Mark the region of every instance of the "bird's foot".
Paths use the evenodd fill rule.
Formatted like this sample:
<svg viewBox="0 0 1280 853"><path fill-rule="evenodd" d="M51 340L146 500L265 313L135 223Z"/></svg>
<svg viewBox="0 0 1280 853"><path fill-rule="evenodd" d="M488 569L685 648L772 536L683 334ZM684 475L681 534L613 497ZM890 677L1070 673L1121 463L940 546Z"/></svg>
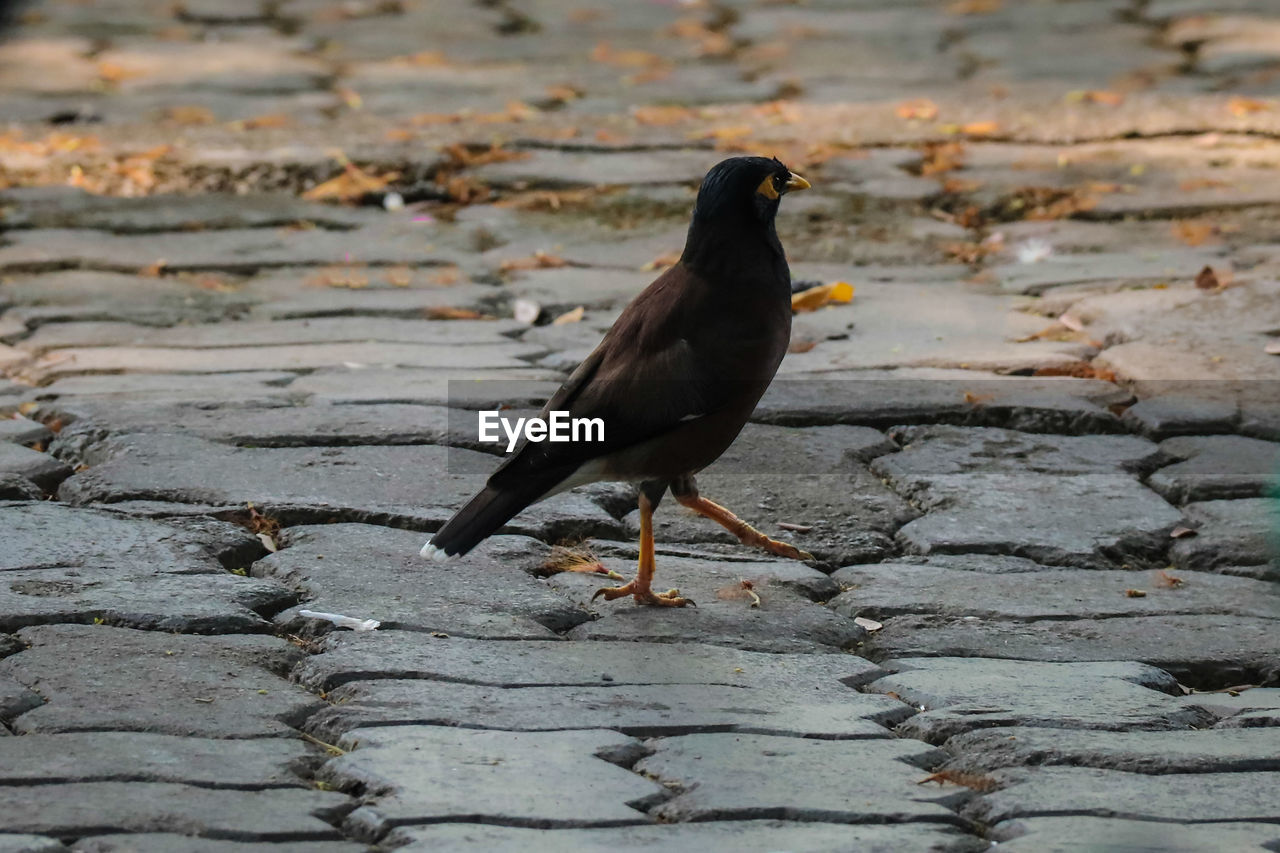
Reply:
<svg viewBox="0 0 1280 853"><path fill-rule="evenodd" d="M640 605L675 607L697 606L693 600L679 596L679 589L672 589L664 593L655 593L648 586L640 587L634 580L620 587L607 587L597 590L592 597L592 601L599 597L603 597L607 602L630 595L634 597L635 602Z"/></svg>
<svg viewBox="0 0 1280 853"><path fill-rule="evenodd" d="M750 527L750 533L740 538L746 545L760 548L774 555L803 561L814 560L813 555L789 543L772 538Z"/></svg>

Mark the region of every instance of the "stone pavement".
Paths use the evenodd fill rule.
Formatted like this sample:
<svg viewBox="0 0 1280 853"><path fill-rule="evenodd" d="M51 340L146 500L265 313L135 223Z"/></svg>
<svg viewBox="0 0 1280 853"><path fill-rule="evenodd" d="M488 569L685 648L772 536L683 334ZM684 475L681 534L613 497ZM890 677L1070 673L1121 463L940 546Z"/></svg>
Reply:
<svg viewBox="0 0 1280 853"><path fill-rule="evenodd" d="M1280 242L1280 12L1270 0L632 0L48 0L19 9L0 52L0 648L0 853L23 851L820 851L1280 851L1280 594L1272 487L1280 459ZM677 613L589 602L601 576L574 572L557 545L582 546L622 575L636 558L634 503L625 488L586 487L532 508L462 562L423 563L416 550L498 462L474 431L476 408L535 408L681 244L697 178L719 158L741 151L778 155L816 186L785 204L778 223L798 280L851 282L855 300L797 316L791 355L739 441L702 479L704 492L816 555L809 565L764 558L669 505L659 513L659 578L700 603ZM303 609L381 620L376 632L336 629Z"/></svg>

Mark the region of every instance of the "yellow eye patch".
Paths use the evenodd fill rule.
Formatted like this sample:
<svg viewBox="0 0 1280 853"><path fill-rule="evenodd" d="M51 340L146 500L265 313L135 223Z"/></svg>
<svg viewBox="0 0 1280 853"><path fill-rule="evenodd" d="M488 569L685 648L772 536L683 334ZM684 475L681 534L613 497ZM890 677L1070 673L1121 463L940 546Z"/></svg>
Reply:
<svg viewBox="0 0 1280 853"><path fill-rule="evenodd" d="M763 180L757 189L756 192L771 200L777 200L780 196L774 185L774 177L771 175Z"/></svg>

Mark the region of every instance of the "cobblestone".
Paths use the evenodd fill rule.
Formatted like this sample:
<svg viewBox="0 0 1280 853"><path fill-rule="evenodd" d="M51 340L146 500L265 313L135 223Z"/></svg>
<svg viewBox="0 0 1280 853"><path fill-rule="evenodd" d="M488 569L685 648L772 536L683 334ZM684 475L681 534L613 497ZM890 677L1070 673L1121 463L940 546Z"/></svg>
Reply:
<svg viewBox="0 0 1280 853"><path fill-rule="evenodd" d="M6 17L0 52L0 708L0 853L447 850L840 851L1191 851L1277 848L1278 642L1275 485L1280 424L1277 198L1276 8L1265 0L1034 3L858 0L852 3L383 2L190 0L174 4L32 4ZM547 566L553 545L583 546L623 577L635 571L634 488L601 484L532 506L463 561L423 564L417 548L491 472L500 454L475 438L475 409L534 412L682 245L698 177L730 153L775 155L814 184L785 203L777 223L794 281L850 283L854 300L794 316L791 353L734 447L698 477L703 493L816 556L808 563L767 559L667 500L657 516L657 583L681 587L700 607L677 611L589 601L605 577ZM304 608L381 621L360 633L298 614ZM536 323L515 319L518 299L538 302Z"/></svg>

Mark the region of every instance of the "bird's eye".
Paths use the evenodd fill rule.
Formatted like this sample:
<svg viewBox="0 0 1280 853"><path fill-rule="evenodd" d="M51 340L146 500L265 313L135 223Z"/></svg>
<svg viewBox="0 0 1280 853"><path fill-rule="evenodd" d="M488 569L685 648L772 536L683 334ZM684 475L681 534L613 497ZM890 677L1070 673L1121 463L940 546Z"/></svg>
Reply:
<svg viewBox="0 0 1280 853"><path fill-rule="evenodd" d="M785 177L780 175L775 174L772 180L775 191L781 193L787 185L788 177L790 176Z"/></svg>

